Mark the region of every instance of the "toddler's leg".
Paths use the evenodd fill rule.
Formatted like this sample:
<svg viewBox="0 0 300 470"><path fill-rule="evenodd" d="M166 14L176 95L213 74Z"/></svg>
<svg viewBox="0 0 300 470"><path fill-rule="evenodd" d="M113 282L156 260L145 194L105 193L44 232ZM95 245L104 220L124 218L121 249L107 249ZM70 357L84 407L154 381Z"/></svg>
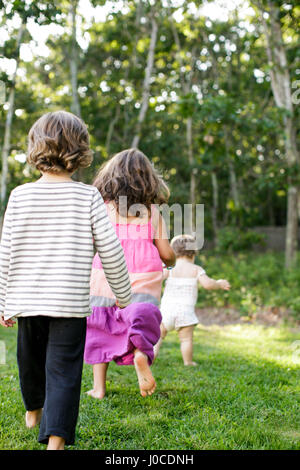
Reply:
<svg viewBox="0 0 300 470"><path fill-rule="evenodd" d="M161 323L160 329L161 331L161 335L159 340L155 346L154 347L154 361L157 358L162 342L165 338L167 334L167 331L163 324Z"/></svg>
<svg viewBox="0 0 300 470"><path fill-rule="evenodd" d="M137 348L134 352L134 363L138 379L140 390L141 396L145 397L154 393L156 387L156 383L151 371L150 367L148 363L148 357Z"/></svg>
<svg viewBox="0 0 300 470"><path fill-rule="evenodd" d="M106 393L106 379L107 371L109 364L110 363L100 363L98 364L94 364L93 367L94 382L93 389L86 393L94 398L100 399L103 399Z"/></svg>
<svg viewBox="0 0 300 470"><path fill-rule="evenodd" d="M193 337L194 325L190 326L180 328L179 333L178 331L180 341L180 345L183 361L186 366L190 365L194 366L198 364L194 362L193 361Z"/></svg>

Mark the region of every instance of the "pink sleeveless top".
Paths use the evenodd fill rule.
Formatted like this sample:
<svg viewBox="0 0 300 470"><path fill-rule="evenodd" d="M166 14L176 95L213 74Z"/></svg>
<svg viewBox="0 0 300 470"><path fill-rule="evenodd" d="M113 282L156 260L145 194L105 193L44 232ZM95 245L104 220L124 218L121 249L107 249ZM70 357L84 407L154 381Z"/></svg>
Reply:
<svg viewBox="0 0 300 470"><path fill-rule="evenodd" d="M153 242L155 230L153 226L153 214L156 209L153 205L151 218L148 223L141 224L127 223L128 224L120 223L116 224L112 222L123 249L132 287L132 302L148 302L159 306L162 286L162 276L163 272L162 263L157 249ZM106 279L98 253L96 254L93 261L90 285L90 301L92 307L109 307L115 304L115 297L110 288Z"/></svg>

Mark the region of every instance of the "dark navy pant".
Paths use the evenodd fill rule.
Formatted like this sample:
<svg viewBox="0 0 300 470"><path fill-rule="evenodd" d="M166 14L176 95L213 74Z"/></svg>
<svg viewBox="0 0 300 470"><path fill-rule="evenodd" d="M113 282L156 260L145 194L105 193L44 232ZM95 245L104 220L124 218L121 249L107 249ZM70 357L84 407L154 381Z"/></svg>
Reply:
<svg viewBox="0 0 300 470"><path fill-rule="evenodd" d="M26 410L30 411L43 408L43 412L39 435L39 442L47 444L50 434L64 438L67 445L73 444L75 439L75 431L79 409L80 395L86 328L86 318L56 318L44 316L35 316L31 317L18 317L18 338L17 355L21 390Z"/></svg>

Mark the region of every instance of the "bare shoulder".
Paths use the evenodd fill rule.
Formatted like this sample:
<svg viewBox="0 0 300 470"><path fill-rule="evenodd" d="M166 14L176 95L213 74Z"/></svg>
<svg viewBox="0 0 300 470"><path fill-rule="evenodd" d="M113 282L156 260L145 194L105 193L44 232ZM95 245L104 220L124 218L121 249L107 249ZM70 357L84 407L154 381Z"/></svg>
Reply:
<svg viewBox="0 0 300 470"><path fill-rule="evenodd" d="M205 270L200 266L198 265L194 265L196 269L196 277L198 277L204 274L206 274Z"/></svg>
<svg viewBox="0 0 300 470"><path fill-rule="evenodd" d="M198 277L198 270L197 265L189 263L185 263L187 264L184 266L185 277L196 278Z"/></svg>
<svg viewBox="0 0 300 470"><path fill-rule="evenodd" d="M156 228L158 227L159 223L162 219L161 213L160 212L154 203L153 205L152 203L151 208L151 219L153 227Z"/></svg>

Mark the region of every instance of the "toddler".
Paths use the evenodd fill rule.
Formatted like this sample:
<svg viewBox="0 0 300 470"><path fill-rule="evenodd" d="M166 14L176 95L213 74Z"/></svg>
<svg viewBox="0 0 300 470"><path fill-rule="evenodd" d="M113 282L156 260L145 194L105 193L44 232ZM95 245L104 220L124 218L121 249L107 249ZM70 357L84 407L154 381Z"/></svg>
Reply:
<svg viewBox="0 0 300 470"><path fill-rule="evenodd" d="M194 241L193 237L189 235L182 235L174 238L171 243L177 258L175 267L171 270L164 270L164 276L166 283L163 295L161 301L162 322L161 327L161 337L155 347L155 358L157 357L162 341L166 336L168 332L175 329L178 333L183 361L186 366L193 366L197 365L193 360L193 334L194 328L198 321L195 311L195 305L197 301L198 289L198 284L206 289L217 289L230 290L230 285L227 280L216 280L209 278L206 274L204 269L194 263L195 259L196 251L188 249L188 244Z"/></svg>

